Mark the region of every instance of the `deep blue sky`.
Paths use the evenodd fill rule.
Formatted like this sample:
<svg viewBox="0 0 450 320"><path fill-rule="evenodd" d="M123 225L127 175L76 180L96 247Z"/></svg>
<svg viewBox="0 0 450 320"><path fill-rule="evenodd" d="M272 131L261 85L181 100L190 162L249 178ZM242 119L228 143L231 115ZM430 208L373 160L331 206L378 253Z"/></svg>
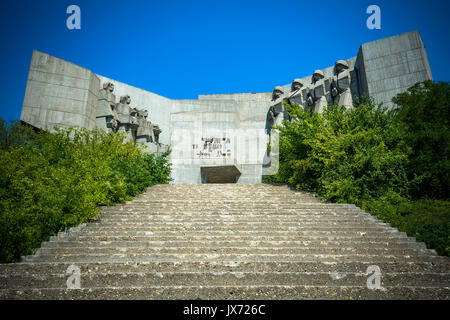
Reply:
<svg viewBox="0 0 450 320"><path fill-rule="evenodd" d="M8 120L19 119L25 91L28 70L33 48L42 51L89 69L96 73L175 99L195 99L199 94L271 91L274 86L290 83L293 78L307 76L314 70L331 66L337 60L356 56L359 47L362 43L418 29L425 44L434 80L450 81L449 0L401 1L391 0L325 1L283 0L273 1L219 0L199 1L169 0L157 1L49 0L41 1L1 0L0 5L0 42L1 98L0 117ZM75 3L81 7L81 30L70 31L66 27L66 7ZM366 9L371 3L381 7L381 30L368 30Z"/></svg>

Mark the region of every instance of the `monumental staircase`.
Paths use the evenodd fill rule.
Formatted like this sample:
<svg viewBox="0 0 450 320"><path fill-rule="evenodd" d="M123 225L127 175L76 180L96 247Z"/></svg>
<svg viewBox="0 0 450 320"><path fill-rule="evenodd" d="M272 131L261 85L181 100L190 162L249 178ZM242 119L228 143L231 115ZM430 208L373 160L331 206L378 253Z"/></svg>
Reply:
<svg viewBox="0 0 450 320"><path fill-rule="evenodd" d="M229 184L172 185L154 185L130 202L103 208L98 220L60 233L46 242L31 256L23 257L20 263L0 265L0 299L298 299L450 299L450 259L438 255L421 243L352 205L326 203L309 194L294 191L285 186L262 184L253 185ZM79 287L68 289L68 283L73 274L66 271L79 269Z"/></svg>

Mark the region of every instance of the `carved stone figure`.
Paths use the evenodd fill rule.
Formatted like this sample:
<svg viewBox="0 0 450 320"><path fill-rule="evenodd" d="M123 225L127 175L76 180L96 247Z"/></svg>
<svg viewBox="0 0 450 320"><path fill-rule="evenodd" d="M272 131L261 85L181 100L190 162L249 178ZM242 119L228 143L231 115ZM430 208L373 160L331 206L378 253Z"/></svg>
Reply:
<svg viewBox="0 0 450 320"><path fill-rule="evenodd" d="M115 96L113 92L114 90L114 84L109 82L103 84L102 89L99 90L98 98L96 108L95 110L96 114L96 125L100 128L106 130L116 130L118 125L118 115L116 109Z"/></svg>
<svg viewBox="0 0 450 320"><path fill-rule="evenodd" d="M153 129L154 137L154 142L159 143L159 136L162 131L159 127L158 125L153 125Z"/></svg>
<svg viewBox="0 0 450 320"><path fill-rule="evenodd" d="M147 120L148 113L147 110L136 110L138 111L137 118L138 125L136 133L136 140L140 142L152 142L154 141L154 137L153 126L151 122Z"/></svg>
<svg viewBox="0 0 450 320"><path fill-rule="evenodd" d="M272 125L276 116L274 108L271 106L270 108L269 106L268 116L269 114L268 118L270 122L271 126Z"/></svg>
<svg viewBox="0 0 450 320"><path fill-rule="evenodd" d="M313 83L315 83L319 81L324 78L324 74L323 71L319 70L315 70L313 73L312 78Z"/></svg>
<svg viewBox="0 0 450 320"><path fill-rule="evenodd" d="M272 100L268 111L269 119L271 125L280 124L281 124L281 120L278 117L280 113L285 113L285 110L283 102L284 98L283 99L284 92L283 88L279 86L275 87L272 93Z"/></svg>
<svg viewBox="0 0 450 320"><path fill-rule="evenodd" d="M276 86L273 91L272 96L272 100L276 101L279 98L284 94L284 91L282 87L278 86Z"/></svg>
<svg viewBox="0 0 450 320"><path fill-rule="evenodd" d="M118 131L126 132L127 134L126 140L130 141L135 138L135 134L137 123L136 115L137 111L133 108L131 108L131 97L128 95L124 95L120 97L119 103L116 106L119 119Z"/></svg>
<svg viewBox="0 0 450 320"><path fill-rule="evenodd" d="M130 107L131 99L129 95L124 95L122 96L121 96L118 104L117 105L117 113L119 117L120 124L122 125L129 124L130 122Z"/></svg>
<svg viewBox="0 0 450 320"><path fill-rule="evenodd" d="M307 105L311 107L314 105L314 99L313 92L312 90L308 88L305 92L306 92L306 97Z"/></svg>
<svg viewBox="0 0 450 320"><path fill-rule="evenodd" d="M302 81L299 79L294 79L291 85L291 93L287 96L288 103L295 103L299 105L303 105L304 101L302 94L302 89L304 85Z"/></svg>
<svg viewBox="0 0 450 320"><path fill-rule="evenodd" d="M337 62L336 60L335 67L336 73L339 73L345 70L349 69L348 63L344 60L338 60Z"/></svg>
<svg viewBox="0 0 450 320"><path fill-rule="evenodd" d="M330 85L330 92L333 100L333 102L339 93L338 89L337 88L336 80L334 78L333 76L333 78Z"/></svg>
<svg viewBox="0 0 450 320"><path fill-rule="evenodd" d="M340 60L335 63L335 67L336 75L334 80L336 88L335 93L336 93L333 98L338 101L339 105L350 109L353 105L353 101L350 89L351 79L348 63L344 60Z"/></svg>
<svg viewBox="0 0 450 320"><path fill-rule="evenodd" d="M304 85L303 82L299 79L294 79L291 85L291 87L292 91L296 91L300 90L303 86Z"/></svg>
<svg viewBox="0 0 450 320"><path fill-rule="evenodd" d="M137 127L138 125L138 110L135 108L130 108L130 125Z"/></svg>
<svg viewBox="0 0 450 320"><path fill-rule="evenodd" d="M319 112L317 113L322 113L324 109L327 105L327 100L325 96L326 92L325 80L323 79L325 78L324 73L320 70L315 70L312 77L313 85L312 96L311 94L313 101L314 99L314 111Z"/></svg>

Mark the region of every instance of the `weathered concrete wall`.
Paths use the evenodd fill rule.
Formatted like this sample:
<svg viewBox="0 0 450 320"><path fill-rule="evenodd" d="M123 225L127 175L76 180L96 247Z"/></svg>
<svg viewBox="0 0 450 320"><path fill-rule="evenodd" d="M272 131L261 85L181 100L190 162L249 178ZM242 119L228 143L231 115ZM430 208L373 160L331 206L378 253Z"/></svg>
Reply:
<svg viewBox="0 0 450 320"><path fill-rule="evenodd" d="M173 165L173 177L176 182L183 183L201 183L202 179L200 167L233 165L240 171L238 183L256 183L261 181L261 169L263 157L266 148L267 138L265 131L268 104L270 93L256 94L244 94L201 95L198 100L174 100L171 117L171 143L172 148L171 161ZM211 149L205 141L209 139L215 140Z"/></svg>
<svg viewBox="0 0 450 320"><path fill-rule="evenodd" d="M50 129L56 126L64 127L75 126L84 127L90 129L95 127L94 109L100 82L98 78L95 74L88 70L71 63L34 50L29 72L26 91L20 119L37 127L46 127Z"/></svg>
<svg viewBox="0 0 450 320"><path fill-rule="evenodd" d="M358 55L358 66L360 70L361 78L361 83L364 93L374 98L376 102L385 104L391 107L393 106L391 99L397 94L406 91L407 88L418 82L426 80L432 80L432 77L424 45L417 30L387 38L363 44L360 49Z"/></svg>

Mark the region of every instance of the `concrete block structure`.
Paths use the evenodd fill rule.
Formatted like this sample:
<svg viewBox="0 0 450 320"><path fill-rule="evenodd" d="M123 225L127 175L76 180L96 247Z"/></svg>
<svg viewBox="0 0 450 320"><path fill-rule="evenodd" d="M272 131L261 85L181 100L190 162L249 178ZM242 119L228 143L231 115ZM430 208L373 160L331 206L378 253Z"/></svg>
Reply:
<svg viewBox="0 0 450 320"><path fill-rule="evenodd" d="M393 106L391 99L397 94L406 91L407 88L419 81L432 80L431 72L425 48L418 32L415 31L363 44L359 49L356 61L356 69L358 77L359 92L372 97L378 102L382 102L389 106Z"/></svg>
<svg viewBox="0 0 450 320"><path fill-rule="evenodd" d="M110 131L126 131L130 139L144 143L149 151L159 153L171 147L172 177L175 183L197 183L220 182L255 183L261 182L262 176L275 173L277 169L277 133L271 126L289 118L283 102L294 103L321 113L324 107L336 103L350 109L356 98L366 95L373 97L375 101L392 107L391 98L417 82L432 79L425 48L417 30L388 38L362 44L356 56L345 60L337 60L333 66L322 70L314 70L310 76L294 79L290 84L278 86L271 92L199 95L197 99L170 99L103 76L71 63L38 51L33 52L21 117L22 121L39 128L47 128L76 126L91 129L97 127Z"/></svg>

